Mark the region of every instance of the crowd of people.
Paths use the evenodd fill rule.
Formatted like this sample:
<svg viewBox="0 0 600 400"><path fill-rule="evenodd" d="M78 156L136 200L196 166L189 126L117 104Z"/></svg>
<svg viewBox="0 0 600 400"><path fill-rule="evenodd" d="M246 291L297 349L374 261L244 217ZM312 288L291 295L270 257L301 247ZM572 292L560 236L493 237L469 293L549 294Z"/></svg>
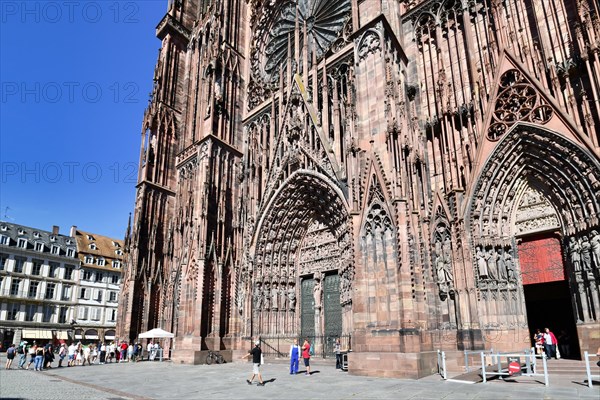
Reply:
<svg viewBox="0 0 600 400"><path fill-rule="evenodd" d="M38 344L35 340L31 344L25 340L18 345L12 344L8 347L6 354L7 359L5 369L12 369L14 360L18 357L17 369L29 370L32 365L35 371L40 371L52 368L53 362L58 358L57 368L89 365L98 364L136 362L143 358L143 348L140 343L114 342L107 343L103 342L85 344L72 342L69 346L64 342L55 347L52 343ZM149 360L154 360L160 349L159 343L149 342L146 348ZM66 358L66 364L62 364Z"/></svg>

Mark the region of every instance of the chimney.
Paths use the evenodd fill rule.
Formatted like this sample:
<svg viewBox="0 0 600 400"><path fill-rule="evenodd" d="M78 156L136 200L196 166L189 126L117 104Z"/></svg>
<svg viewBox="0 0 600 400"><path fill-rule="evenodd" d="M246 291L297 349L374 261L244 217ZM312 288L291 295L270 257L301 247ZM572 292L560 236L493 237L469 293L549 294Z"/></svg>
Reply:
<svg viewBox="0 0 600 400"><path fill-rule="evenodd" d="M77 226L76 225L72 225L70 229L70 237L75 237L76 235Z"/></svg>
<svg viewBox="0 0 600 400"><path fill-rule="evenodd" d="M53 225L52 230L52 234L54 235L58 235L59 233L59 226L55 225Z"/></svg>

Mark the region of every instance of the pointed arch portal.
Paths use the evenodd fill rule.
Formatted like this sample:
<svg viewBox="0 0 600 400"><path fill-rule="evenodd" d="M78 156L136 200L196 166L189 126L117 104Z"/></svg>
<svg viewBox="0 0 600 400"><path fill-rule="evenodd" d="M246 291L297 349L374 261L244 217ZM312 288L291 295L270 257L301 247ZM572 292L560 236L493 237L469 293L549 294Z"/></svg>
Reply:
<svg viewBox="0 0 600 400"><path fill-rule="evenodd" d="M564 331L572 345L568 350L574 357L579 355L577 335L585 334L585 326L598 322L600 307L598 293L599 271L589 262L584 266L583 259L590 260L590 244L592 237L598 239L598 217L600 213L600 166L596 157L564 137L534 124L519 123L508 131L484 165L469 205L469 219L476 283L481 296L480 310L484 329L505 329L511 327L529 332L529 338L537 328L549 327L557 333Z"/></svg>
<svg viewBox="0 0 600 400"><path fill-rule="evenodd" d="M347 203L340 187L324 175L311 170L297 170L286 179L264 207L255 230L253 252L251 259L250 289L252 294L251 329L252 335L268 336L276 334L318 336L326 335L334 337L350 331L351 289L353 274L351 239L352 235Z"/></svg>

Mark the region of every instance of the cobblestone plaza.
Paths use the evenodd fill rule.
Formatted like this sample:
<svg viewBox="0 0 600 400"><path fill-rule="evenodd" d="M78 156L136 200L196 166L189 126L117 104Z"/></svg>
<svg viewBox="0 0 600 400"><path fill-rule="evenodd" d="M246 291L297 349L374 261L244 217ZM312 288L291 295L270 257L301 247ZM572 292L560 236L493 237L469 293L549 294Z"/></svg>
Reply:
<svg viewBox="0 0 600 400"><path fill-rule="evenodd" d="M526 378L513 382L492 381L486 384L469 384L444 381L436 375L418 380L356 376L337 371L331 363L314 363L312 376L289 375L286 361L268 363L261 368L266 385L262 387L248 386L245 382L252 369L250 364L239 362L220 365L180 365L168 362L96 365L81 367L53 369L41 372L1 369L0 374L0 398L5 399L183 399L239 399L258 398L281 399L287 398L300 399L523 399L599 399L600 389L596 384L591 390L584 383L585 376L550 376L550 387L545 387L542 383Z"/></svg>

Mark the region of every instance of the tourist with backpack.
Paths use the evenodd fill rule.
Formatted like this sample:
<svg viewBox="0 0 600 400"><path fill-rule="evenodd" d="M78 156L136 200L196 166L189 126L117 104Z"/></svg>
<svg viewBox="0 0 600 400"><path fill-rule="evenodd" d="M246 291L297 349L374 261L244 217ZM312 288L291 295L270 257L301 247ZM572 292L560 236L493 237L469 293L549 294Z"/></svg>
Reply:
<svg viewBox="0 0 600 400"><path fill-rule="evenodd" d="M22 341L17 349L17 354L19 354L20 355L18 367L19 369L23 369L27 359L27 346L28 342L26 341Z"/></svg>

